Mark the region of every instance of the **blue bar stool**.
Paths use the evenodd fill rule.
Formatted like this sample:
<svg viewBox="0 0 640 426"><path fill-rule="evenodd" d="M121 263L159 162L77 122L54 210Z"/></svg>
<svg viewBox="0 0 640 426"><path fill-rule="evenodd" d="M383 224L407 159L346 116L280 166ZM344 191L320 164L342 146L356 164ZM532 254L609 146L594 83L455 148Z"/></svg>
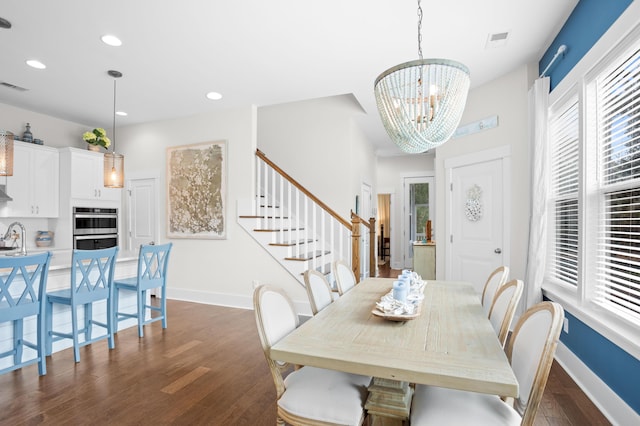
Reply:
<svg viewBox="0 0 640 426"><path fill-rule="evenodd" d="M53 342L66 338L73 340L75 362L80 362L79 347L107 338L109 350L115 348L113 326L113 275L118 246L113 248L94 250L73 250L71 270L71 288L47 293L47 355L51 355ZM72 332L68 333L53 330L53 307L55 303L70 306L71 310ZM107 310L105 323L93 320L92 315L93 302L105 300ZM92 330L94 324L106 328L106 334L92 339ZM84 307L84 318L82 330L78 328L78 316L77 309L80 305ZM84 333L84 341L79 342L79 333Z"/></svg>
<svg viewBox="0 0 640 426"><path fill-rule="evenodd" d="M166 305L166 281L167 267L172 243L158 245L140 245L137 276L114 281L115 293L115 325L117 333L118 323L129 318L137 318L139 337L143 337L143 325L161 320L163 329L167 328ZM135 291L137 296L137 313L120 312L118 306L119 290ZM160 307L147 304L147 289L161 288L161 298ZM159 312L157 316L146 319L146 308L152 312Z"/></svg>
<svg viewBox="0 0 640 426"><path fill-rule="evenodd" d="M0 322L13 321L13 349L0 354L0 358L13 356L13 365L0 370L0 374L15 370L37 362L39 375L46 375L45 336L45 306L43 302L51 254L50 252L27 256L0 257L0 310ZM37 344L23 339L23 319L32 316L36 316L37 322ZM36 350L38 356L23 362L23 346Z"/></svg>

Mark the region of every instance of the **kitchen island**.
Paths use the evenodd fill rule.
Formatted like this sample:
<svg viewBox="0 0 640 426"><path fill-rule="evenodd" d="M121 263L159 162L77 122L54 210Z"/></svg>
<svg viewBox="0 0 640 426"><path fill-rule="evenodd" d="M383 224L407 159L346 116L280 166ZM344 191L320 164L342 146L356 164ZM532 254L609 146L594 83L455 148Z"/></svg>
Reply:
<svg viewBox="0 0 640 426"><path fill-rule="evenodd" d="M413 270L426 280L435 280L436 276L436 249L435 242L421 242L417 241L413 243Z"/></svg>
<svg viewBox="0 0 640 426"><path fill-rule="evenodd" d="M46 290L50 291L69 288L70 284L72 250L49 250L52 254L49 269ZM135 276L137 272L138 251L126 251L122 250L118 252L114 274L115 279ZM53 326L55 330L71 332L71 315L69 306L54 304L53 319ZM0 323L0 353L8 350L12 347L13 327L11 322ZM119 309L134 313L136 309L136 296L134 292L120 291ZM24 339L36 343L36 317L31 317L24 320ZM93 318L99 321L106 322L106 301L101 301L93 304ZM73 342L69 339L64 339L53 343L54 358L56 352L71 347ZM133 318L120 322L119 330L135 325L137 321ZM13 359L9 358L0 359L0 369L10 365ZM24 353L24 359L32 358L35 352L25 346ZM84 319L83 309L78 309L78 320L80 324ZM94 327L94 335L102 334L105 330L101 327ZM29 250L28 254L42 253L48 250L37 249L39 250ZM104 346L107 351L106 341L95 343Z"/></svg>

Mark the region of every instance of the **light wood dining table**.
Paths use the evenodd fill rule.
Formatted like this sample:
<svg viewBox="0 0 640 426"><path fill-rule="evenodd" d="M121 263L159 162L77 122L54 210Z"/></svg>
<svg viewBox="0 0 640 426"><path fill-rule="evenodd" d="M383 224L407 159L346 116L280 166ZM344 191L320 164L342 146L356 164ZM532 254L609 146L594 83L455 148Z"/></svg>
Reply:
<svg viewBox="0 0 640 426"><path fill-rule="evenodd" d="M413 383L431 385L511 397L518 397L518 383L495 333L480 304L480 299L471 283L454 281L427 281L419 317L405 321L393 321L374 315L375 303L391 290L393 279L383 278L367 278L274 345L270 353L271 359L364 375L373 377L365 407L371 417L371 425L401 425L409 419Z"/></svg>

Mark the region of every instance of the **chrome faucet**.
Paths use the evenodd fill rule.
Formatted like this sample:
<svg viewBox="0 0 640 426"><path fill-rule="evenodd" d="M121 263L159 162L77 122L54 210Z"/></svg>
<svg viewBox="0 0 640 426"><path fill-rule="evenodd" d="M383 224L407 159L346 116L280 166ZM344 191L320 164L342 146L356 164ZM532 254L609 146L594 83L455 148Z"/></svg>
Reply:
<svg viewBox="0 0 640 426"><path fill-rule="evenodd" d="M26 235L26 231L24 225L18 221L14 222L9 225L5 234L3 237L3 240L8 238L10 235L12 228L16 225L20 226L21 234L21 246L20 255L26 256L27 254L25 240Z"/></svg>

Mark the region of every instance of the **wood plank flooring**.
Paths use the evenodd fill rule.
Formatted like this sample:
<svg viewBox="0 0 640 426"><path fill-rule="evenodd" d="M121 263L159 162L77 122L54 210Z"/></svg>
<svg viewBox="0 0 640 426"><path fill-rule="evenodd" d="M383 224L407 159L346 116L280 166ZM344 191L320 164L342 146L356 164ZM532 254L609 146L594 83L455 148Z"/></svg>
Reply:
<svg viewBox="0 0 640 426"><path fill-rule="evenodd" d="M261 349L252 311L170 300L168 304L168 329L162 330L159 322L145 326L145 338L139 339L135 327L120 331L116 338L116 349L109 351L106 340L81 348L81 362L74 363L72 349L55 353L48 360L48 375L38 378L36 365L0 376L0 425L68 424L82 425L274 425L276 416L274 386ZM536 419L536 425L565 425L610 424L558 365L554 364L541 408Z"/></svg>

